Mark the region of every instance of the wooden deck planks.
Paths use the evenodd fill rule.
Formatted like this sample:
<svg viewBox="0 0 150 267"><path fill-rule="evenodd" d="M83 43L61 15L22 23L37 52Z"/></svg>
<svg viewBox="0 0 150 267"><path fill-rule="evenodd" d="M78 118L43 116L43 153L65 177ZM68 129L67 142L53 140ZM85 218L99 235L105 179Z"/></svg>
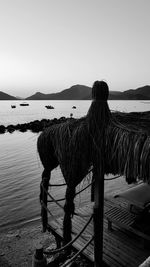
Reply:
<svg viewBox="0 0 150 267"><path fill-rule="evenodd" d="M108 265L112 267L124 267L126 266L131 267L135 267L140 265L150 254L149 250L142 247L141 243L139 238L132 233L129 232L114 225L113 227L113 231L109 231L107 226L108 226L107 220L104 219L103 255L103 261ZM72 227L73 232L72 237L74 238L81 230L86 223L89 217L92 213L92 206L91 204L77 210L80 214L89 215L84 217L76 216L73 217L72 221L73 229ZM79 251L85 244L93 234L93 223L91 222L90 224L82 235L75 243L73 246ZM57 218L57 222L53 221L50 221L50 225L60 237L62 237L63 217ZM83 253L90 261L94 262L94 243L92 242L85 250ZM112 203L105 200L104 207L105 212L112 208Z"/></svg>

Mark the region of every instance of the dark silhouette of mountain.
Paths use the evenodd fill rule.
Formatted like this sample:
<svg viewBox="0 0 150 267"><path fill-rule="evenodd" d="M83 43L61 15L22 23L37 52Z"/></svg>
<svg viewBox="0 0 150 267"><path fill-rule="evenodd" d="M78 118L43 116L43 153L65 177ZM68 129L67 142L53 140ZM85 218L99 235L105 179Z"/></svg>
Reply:
<svg viewBox="0 0 150 267"><path fill-rule="evenodd" d="M40 93L42 92L37 92L37 93L25 99L28 100L91 100L91 91L92 91L91 87L86 86L82 85L75 85L67 89L66 89L58 93L46 94ZM150 100L150 86L148 85L141 87L140 88L127 90L123 92L119 91L110 91L109 96L109 100Z"/></svg>
<svg viewBox="0 0 150 267"><path fill-rule="evenodd" d="M150 98L150 87L149 85L145 85L147 86L140 87L135 90L131 89L124 92L124 96L126 96L129 98L127 99L144 100L149 100Z"/></svg>
<svg viewBox="0 0 150 267"><path fill-rule="evenodd" d="M87 86L81 85L75 85L67 89L66 89L58 93L46 94L45 94L38 92L35 94L25 99L28 100L83 100L86 96L88 97L91 93L91 88Z"/></svg>
<svg viewBox="0 0 150 267"><path fill-rule="evenodd" d="M4 93L5 92L0 91L0 100L17 100L17 98L8 94Z"/></svg>

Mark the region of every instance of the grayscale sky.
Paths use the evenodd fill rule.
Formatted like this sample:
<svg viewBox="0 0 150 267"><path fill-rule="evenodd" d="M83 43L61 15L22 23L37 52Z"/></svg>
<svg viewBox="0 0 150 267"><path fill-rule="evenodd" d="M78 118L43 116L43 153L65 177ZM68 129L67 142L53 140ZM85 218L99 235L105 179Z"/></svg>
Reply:
<svg viewBox="0 0 150 267"><path fill-rule="evenodd" d="M45 93L57 92L70 87L75 84L83 84L91 87L94 81L103 79L108 82L111 90L118 90L123 91L131 88L136 89L136 88L150 83L150 0L0 0L0 90L13 95L26 97L38 91Z"/></svg>

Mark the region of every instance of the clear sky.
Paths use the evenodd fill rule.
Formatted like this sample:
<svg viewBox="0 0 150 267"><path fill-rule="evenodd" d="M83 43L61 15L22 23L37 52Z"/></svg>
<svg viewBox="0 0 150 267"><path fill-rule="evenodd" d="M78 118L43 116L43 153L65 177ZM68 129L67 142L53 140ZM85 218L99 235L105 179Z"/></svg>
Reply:
<svg viewBox="0 0 150 267"><path fill-rule="evenodd" d="M118 90L123 91L131 88L136 89L136 88L150 83L150 0L0 0L0 90L13 95L26 97L38 91L45 93L57 92L70 87L75 84L83 84L91 87L94 81L103 79L108 82L111 90Z"/></svg>

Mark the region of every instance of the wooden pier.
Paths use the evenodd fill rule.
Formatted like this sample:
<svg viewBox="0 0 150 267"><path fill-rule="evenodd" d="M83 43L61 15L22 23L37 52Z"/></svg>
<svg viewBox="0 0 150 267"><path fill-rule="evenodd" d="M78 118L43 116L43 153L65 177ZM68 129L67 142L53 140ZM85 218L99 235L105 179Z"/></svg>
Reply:
<svg viewBox="0 0 150 267"><path fill-rule="evenodd" d="M108 228L108 224L107 220L104 215L103 241L103 258L104 266L119 267L126 267L124 266L133 267L137 267L150 255L150 251L148 245L144 248L141 238L132 232L125 229L117 226L113 223L113 230L110 231ZM74 215L72 222L73 227L72 232L72 236L73 238L81 231L83 227L87 222L93 212L93 206L90 204L76 210L78 215ZM78 251L84 246L93 234L93 221L87 226L87 227L83 234L77 239L73 245L74 248ZM63 235L63 216L59 216L56 220L50 220L49 226L53 233L61 239ZM94 241L83 251L83 255L91 262L91 266L94 265ZM105 199L104 204L104 214L113 207L114 203L110 201Z"/></svg>

